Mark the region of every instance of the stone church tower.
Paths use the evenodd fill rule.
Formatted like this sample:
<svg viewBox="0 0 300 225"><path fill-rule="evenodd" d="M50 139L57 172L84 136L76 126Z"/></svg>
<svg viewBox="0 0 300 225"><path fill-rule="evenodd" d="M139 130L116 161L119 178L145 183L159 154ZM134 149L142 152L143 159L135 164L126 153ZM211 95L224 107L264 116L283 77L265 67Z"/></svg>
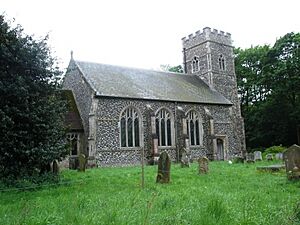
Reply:
<svg viewBox="0 0 300 225"><path fill-rule="evenodd" d="M187 39L185 36L182 40L183 48L183 57L184 73L196 75L203 80L213 89L219 92L233 104L231 109L232 127L235 132L236 140L240 140L236 144L236 149L241 149L244 154L245 152L245 139L243 118L241 117L240 104L238 97L237 86L237 82L235 72L233 49L231 35L232 34L205 27L202 32L198 30L195 34L190 34ZM215 143L216 147L217 149L217 143Z"/></svg>

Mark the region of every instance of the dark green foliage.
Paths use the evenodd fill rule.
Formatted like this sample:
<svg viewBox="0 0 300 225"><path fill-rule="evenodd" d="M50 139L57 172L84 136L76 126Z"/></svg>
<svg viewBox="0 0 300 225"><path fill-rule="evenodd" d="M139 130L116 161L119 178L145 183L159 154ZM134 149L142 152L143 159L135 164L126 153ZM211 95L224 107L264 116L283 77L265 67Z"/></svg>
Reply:
<svg viewBox="0 0 300 225"><path fill-rule="evenodd" d="M34 40L32 36L25 35L20 25L12 28L10 23L6 21L3 15L0 15L0 124L0 178L10 178L12 179L29 176L40 173L43 169L47 165L55 159L60 159L66 155L64 140L65 131L63 118L65 110L64 104L56 93L58 86L58 79L61 73L55 65L55 59L51 57L49 48L47 45L47 37L42 40Z"/></svg>
<svg viewBox="0 0 300 225"><path fill-rule="evenodd" d="M239 49L235 50L236 56L235 61L241 105L242 113L245 119L246 140L248 148L267 147L274 145L280 145L289 146L298 142L297 137L297 129L300 123L300 34L289 33L277 40L273 47L265 46L258 46L243 50Z"/></svg>
<svg viewBox="0 0 300 225"><path fill-rule="evenodd" d="M184 71L183 72L183 67L181 65L175 66L171 66L167 64L166 65L162 65L160 66L163 71L168 72L183 73Z"/></svg>
<svg viewBox="0 0 300 225"><path fill-rule="evenodd" d="M283 153L286 149L285 147L281 146L272 146L270 147L266 149L265 149L264 153L266 154L270 154Z"/></svg>

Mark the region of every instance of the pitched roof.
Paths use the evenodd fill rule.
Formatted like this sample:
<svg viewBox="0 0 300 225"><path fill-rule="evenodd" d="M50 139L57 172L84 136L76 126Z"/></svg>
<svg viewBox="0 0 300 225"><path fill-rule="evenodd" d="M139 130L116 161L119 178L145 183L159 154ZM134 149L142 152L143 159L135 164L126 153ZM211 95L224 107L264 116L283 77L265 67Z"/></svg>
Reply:
<svg viewBox="0 0 300 225"><path fill-rule="evenodd" d="M203 81L195 75L181 74L180 73L164 72L125 67L78 61L74 61L88 82L95 91L97 96L104 96L130 98L144 99L147 100L159 100L185 102L205 103L214 104L233 104L219 93L211 88Z"/></svg>
<svg viewBox="0 0 300 225"><path fill-rule="evenodd" d="M59 94L60 94L63 99L67 101L67 111L65 115L65 124L70 130L71 131L83 131L83 127L79 112L73 95L72 91L68 90L61 90Z"/></svg>

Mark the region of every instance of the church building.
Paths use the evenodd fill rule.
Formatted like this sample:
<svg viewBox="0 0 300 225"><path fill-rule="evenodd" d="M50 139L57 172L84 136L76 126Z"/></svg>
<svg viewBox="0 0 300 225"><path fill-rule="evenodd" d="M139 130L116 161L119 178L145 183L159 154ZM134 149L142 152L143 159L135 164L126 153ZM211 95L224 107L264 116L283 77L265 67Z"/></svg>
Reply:
<svg viewBox="0 0 300 225"><path fill-rule="evenodd" d="M180 161L182 152L186 151L192 160L204 155L213 160L227 160L236 155L242 156L245 150L245 142L243 120L241 116L234 65L233 49L231 35L214 29L206 28L182 39L184 73L177 73L156 71L80 61L75 60L72 55L63 83L63 88L72 91L82 129L71 130L68 136L73 146L71 151L74 158L82 153L88 156L89 163L99 166L111 166L140 164L143 151L146 160L150 163L154 162L161 152L166 151L174 162Z"/></svg>

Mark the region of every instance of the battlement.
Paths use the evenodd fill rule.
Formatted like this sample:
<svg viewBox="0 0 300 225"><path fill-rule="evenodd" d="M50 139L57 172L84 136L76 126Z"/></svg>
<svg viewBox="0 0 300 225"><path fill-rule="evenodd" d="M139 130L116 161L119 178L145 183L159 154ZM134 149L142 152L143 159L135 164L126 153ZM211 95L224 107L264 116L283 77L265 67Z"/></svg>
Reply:
<svg viewBox="0 0 300 225"><path fill-rule="evenodd" d="M212 29L208 27L205 27L202 31L198 31L193 34L188 35L188 37L183 37L182 39L182 43L184 48L189 48L196 45L200 44L206 41L212 41L227 45L232 45L231 34L223 31L219 31L216 29Z"/></svg>

